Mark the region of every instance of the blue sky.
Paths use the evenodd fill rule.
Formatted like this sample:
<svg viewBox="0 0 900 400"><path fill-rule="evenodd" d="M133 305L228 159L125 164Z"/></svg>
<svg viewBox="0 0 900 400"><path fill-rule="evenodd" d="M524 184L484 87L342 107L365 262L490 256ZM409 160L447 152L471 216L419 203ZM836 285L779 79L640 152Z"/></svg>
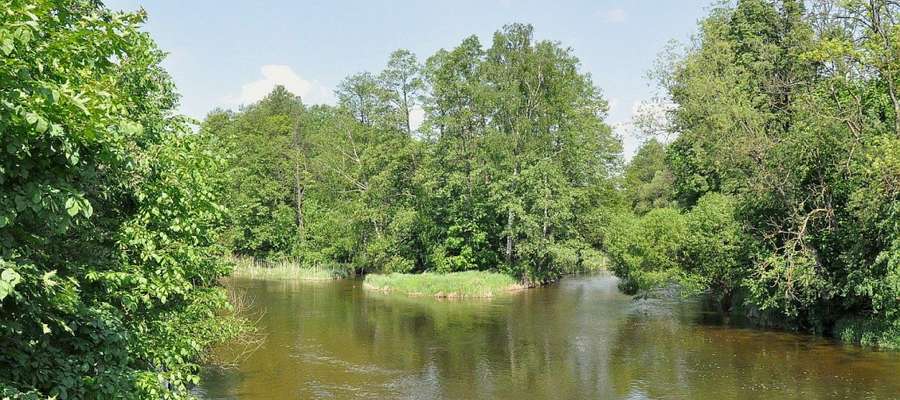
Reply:
<svg viewBox="0 0 900 400"><path fill-rule="evenodd" d="M506 23L521 22L534 24L536 38L554 40L573 48L582 62L583 71L591 73L596 85L602 89L611 106L608 122L620 126L630 121L636 103L653 96L656 89L645 75L669 40L687 41L696 30L696 23L707 11L711 0L614 0L538 1L516 0L450 1L308 1L268 0L246 1L180 0L106 0L109 8L130 10L142 7L150 14L146 28L169 55L164 65L173 76L182 95L182 112L200 119L214 107L235 108L241 104L257 100L276 84L282 84L302 96L306 103L333 102L332 90L345 76L362 71L380 71L391 51L400 48L412 50L422 61L438 49L454 47L469 35L477 34L485 46L489 45L491 34ZM638 142L625 127L616 129L624 137L627 156L632 154Z"/></svg>

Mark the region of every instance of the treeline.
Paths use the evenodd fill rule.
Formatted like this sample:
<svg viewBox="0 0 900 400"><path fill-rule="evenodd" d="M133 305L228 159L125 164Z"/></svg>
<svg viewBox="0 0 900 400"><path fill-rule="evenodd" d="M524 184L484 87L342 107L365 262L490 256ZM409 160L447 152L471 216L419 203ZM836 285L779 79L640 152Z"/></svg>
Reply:
<svg viewBox="0 0 900 400"><path fill-rule="evenodd" d="M230 272L222 261L218 236L225 210L217 203L223 160L189 129L186 120L173 114L179 99L171 79L159 65L164 55L141 28L145 14L113 13L94 0L4 0L0 2L0 254L0 398L104 399L121 398L164 399L189 397L189 386L198 381L198 360L207 346L240 333L245 326L228 313L227 297L216 281Z"/></svg>
<svg viewBox="0 0 900 400"><path fill-rule="evenodd" d="M618 216L603 230L614 269L630 291L647 290L674 282L691 291L711 294L724 309L749 315L760 322L835 334L844 340L900 348L900 94L900 25L900 5L886 0L850 1L742 0L715 8L700 24L700 32L683 54L664 59L660 82L673 102L666 130L678 135L669 145L649 140L626 169L623 183L632 211Z"/></svg>
<svg viewBox="0 0 900 400"><path fill-rule="evenodd" d="M588 75L579 71L579 62L571 50L553 42L533 40L531 25L510 25L497 32L487 49L473 35L451 50L440 50L421 65L409 51L394 52L382 73L359 73L344 80L337 89L338 106L308 106L279 86L262 101L237 111L213 111L202 125L203 135L212 137L228 157L226 200L231 211L226 246L237 254L263 258L291 257L305 264L338 266L360 272L396 272L496 270L508 273L530 283L548 282L568 272L600 266L598 221L603 218L605 203L614 198L614 177L619 162L620 144L603 121L608 106ZM414 126L415 114L422 113L421 127Z"/></svg>

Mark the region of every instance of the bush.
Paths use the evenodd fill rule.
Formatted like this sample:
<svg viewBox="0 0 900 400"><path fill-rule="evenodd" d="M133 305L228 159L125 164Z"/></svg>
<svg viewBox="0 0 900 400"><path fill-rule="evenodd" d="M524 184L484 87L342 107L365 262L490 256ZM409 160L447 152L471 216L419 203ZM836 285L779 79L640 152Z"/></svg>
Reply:
<svg viewBox="0 0 900 400"><path fill-rule="evenodd" d="M172 115L178 100L170 77L158 66L164 56L140 27L145 15L112 13L99 2L84 0L12 0L0 7L0 89L0 125L4 148L0 155L0 338L0 392L5 397L46 398L131 398L164 399L189 397L188 386L198 381L198 360L208 346L240 331L220 312L228 308L225 292L216 282L229 270L220 260L217 240L223 211L218 202L221 159L206 149L201 137L190 133L183 119Z"/></svg>
<svg viewBox="0 0 900 400"><path fill-rule="evenodd" d="M732 295L741 282L746 268L749 263L747 252L749 241L746 237L739 222L735 219L735 199L718 193L709 193L701 198L696 205L687 215L687 233L682 244L683 269L694 290L708 291L727 308L730 304Z"/></svg>
<svg viewBox="0 0 900 400"><path fill-rule="evenodd" d="M685 217L675 209L667 208L658 208L650 211L642 217L637 217L631 214L623 214L613 218L605 234L605 247L611 262L611 270L622 279L622 289L628 293L650 290L676 281L680 271L680 251L687 232Z"/></svg>
<svg viewBox="0 0 900 400"><path fill-rule="evenodd" d="M900 349L900 320L892 320L884 318L875 317L871 316L860 316L843 318L836 323L834 330L835 336L846 342L853 343L858 343L865 346L876 346L889 349Z"/></svg>
<svg viewBox="0 0 900 400"><path fill-rule="evenodd" d="M709 293L728 306L749 262L747 252L748 241L735 217L735 201L730 197L712 192L701 198L694 209L684 214L672 208L653 209L643 216L637 217L631 214L623 214L613 219L605 233L605 247L611 262L611 270L623 280L623 289L630 293L655 289L675 282L680 285L684 294Z"/></svg>
<svg viewBox="0 0 900 400"><path fill-rule="evenodd" d="M608 266L608 258L601 252L595 249L589 247L581 250L581 270L585 272L594 271L598 271L606 269Z"/></svg>

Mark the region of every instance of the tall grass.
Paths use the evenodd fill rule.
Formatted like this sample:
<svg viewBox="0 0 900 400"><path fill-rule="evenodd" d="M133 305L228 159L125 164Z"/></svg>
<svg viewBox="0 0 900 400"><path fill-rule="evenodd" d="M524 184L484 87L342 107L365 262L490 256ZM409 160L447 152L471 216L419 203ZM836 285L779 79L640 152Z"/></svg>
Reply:
<svg viewBox="0 0 900 400"><path fill-rule="evenodd" d="M366 276L364 285L367 289L399 293L414 296L430 296L448 298L486 298L525 288L514 278L505 274L481 271L467 271L442 274L438 273L402 274L395 273L384 275L371 274Z"/></svg>
<svg viewBox="0 0 900 400"><path fill-rule="evenodd" d="M232 256L229 261L236 265L231 276L241 278L271 280L331 280L340 278L345 276L345 272L336 265L304 265L296 261L290 260L268 261L258 260L253 258Z"/></svg>

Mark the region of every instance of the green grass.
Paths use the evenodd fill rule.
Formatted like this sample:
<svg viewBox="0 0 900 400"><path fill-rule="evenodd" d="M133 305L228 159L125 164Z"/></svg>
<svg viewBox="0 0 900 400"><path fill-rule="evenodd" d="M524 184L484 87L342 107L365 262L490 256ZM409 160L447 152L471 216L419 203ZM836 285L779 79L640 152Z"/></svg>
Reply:
<svg viewBox="0 0 900 400"><path fill-rule="evenodd" d="M371 274L366 276L364 286L368 289L405 294L411 296L430 296L446 298L485 298L494 296L525 288L514 278L505 274L480 271L468 271L444 274L433 273L411 274L399 274L395 273L386 275Z"/></svg>
<svg viewBox="0 0 900 400"><path fill-rule="evenodd" d="M295 262L286 260L273 262L256 260L251 258L241 257L231 257L230 260L235 266L232 276L239 278L257 279L266 280L331 280L343 277L339 269L331 267L321 266L308 266Z"/></svg>

